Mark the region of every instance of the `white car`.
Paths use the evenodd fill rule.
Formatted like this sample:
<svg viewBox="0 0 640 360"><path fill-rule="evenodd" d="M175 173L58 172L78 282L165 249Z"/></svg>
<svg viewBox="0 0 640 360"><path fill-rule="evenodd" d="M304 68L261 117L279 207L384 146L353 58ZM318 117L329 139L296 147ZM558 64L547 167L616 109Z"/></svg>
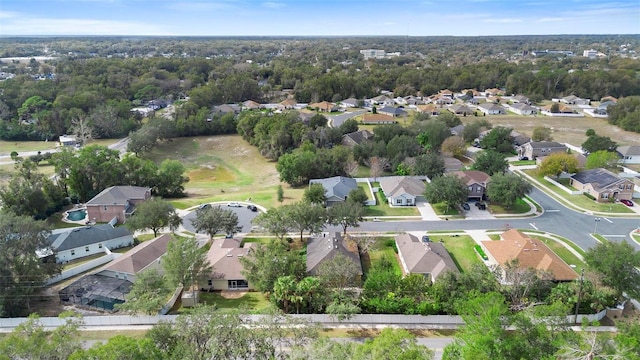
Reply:
<svg viewBox="0 0 640 360"><path fill-rule="evenodd" d="M237 202L231 202L227 204L227 206L232 207L242 207L242 205Z"/></svg>

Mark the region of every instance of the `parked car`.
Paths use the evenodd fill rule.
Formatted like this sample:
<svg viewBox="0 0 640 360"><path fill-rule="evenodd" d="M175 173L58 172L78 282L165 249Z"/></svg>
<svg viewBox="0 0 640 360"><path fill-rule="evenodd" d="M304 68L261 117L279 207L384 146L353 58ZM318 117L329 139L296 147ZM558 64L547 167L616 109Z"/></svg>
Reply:
<svg viewBox="0 0 640 360"><path fill-rule="evenodd" d="M427 235L423 235L422 238L422 242L429 242L431 241L429 236Z"/></svg>
<svg viewBox="0 0 640 360"><path fill-rule="evenodd" d="M623 199L624 200L620 200L620 202L627 206L631 207L635 205L634 204L633 202L629 200Z"/></svg>
<svg viewBox="0 0 640 360"><path fill-rule="evenodd" d="M524 161L526 161L530 159L526 156L523 156L519 158L519 160Z"/></svg>
<svg viewBox="0 0 640 360"><path fill-rule="evenodd" d="M471 210L470 209L470 207L468 203L464 203L463 205L462 203L462 208L467 211Z"/></svg>
<svg viewBox="0 0 640 360"><path fill-rule="evenodd" d="M227 206L232 207L242 207L242 205L241 205L237 202L231 202L227 204Z"/></svg>
<svg viewBox="0 0 640 360"><path fill-rule="evenodd" d="M255 212L259 211L258 210L256 206L252 204L248 204L250 205L247 205L247 208L252 211Z"/></svg>
<svg viewBox="0 0 640 360"><path fill-rule="evenodd" d="M475 204L476 207L481 210L485 210L486 208L486 204L480 201L477 201Z"/></svg>
<svg viewBox="0 0 640 360"><path fill-rule="evenodd" d="M202 204L198 206L198 210L203 210L211 208L211 205L207 203L206 204Z"/></svg>

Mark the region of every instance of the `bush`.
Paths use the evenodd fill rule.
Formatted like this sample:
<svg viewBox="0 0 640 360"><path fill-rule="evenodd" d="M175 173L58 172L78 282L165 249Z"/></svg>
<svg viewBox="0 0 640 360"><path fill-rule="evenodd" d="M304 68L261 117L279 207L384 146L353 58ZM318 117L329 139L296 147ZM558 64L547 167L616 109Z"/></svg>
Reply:
<svg viewBox="0 0 640 360"><path fill-rule="evenodd" d="M595 197L588 193L584 192L583 191L583 195L590 199L595 201L596 199Z"/></svg>
<svg viewBox="0 0 640 360"><path fill-rule="evenodd" d="M483 250L480 245L475 245L474 247L475 251L479 254L482 259L486 261L488 258L484 251Z"/></svg>

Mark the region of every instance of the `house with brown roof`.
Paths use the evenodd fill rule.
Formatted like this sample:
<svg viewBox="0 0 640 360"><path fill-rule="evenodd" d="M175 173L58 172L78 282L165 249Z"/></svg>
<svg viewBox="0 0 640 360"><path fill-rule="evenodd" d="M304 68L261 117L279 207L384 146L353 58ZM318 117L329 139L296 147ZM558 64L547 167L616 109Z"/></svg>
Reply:
<svg viewBox="0 0 640 360"><path fill-rule="evenodd" d="M96 272L99 275L115 278L128 280L134 282L137 274L142 271L153 268L161 272L163 271L161 263L161 257L166 253L168 244L171 240L171 234L163 234L151 240L142 243L136 246L113 261L107 264Z"/></svg>
<svg viewBox="0 0 640 360"><path fill-rule="evenodd" d="M332 259L339 254L344 256L355 264L359 275L358 283L359 283L363 274L361 261L356 243L346 243L345 239L340 232L330 233L331 234L315 237L310 239L307 244L306 270L309 275L316 276L320 268L323 263ZM353 284L355 287L360 284Z"/></svg>
<svg viewBox="0 0 640 360"><path fill-rule="evenodd" d="M312 109L323 112L331 112L336 111L338 110L338 106L333 103L325 101L322 102L309 104L311 105L308 106Z"/></svg>
<svg viewBox="0 0 640 360"><path fill-rule="evenodd" d="M151 188L132 186L113 186L105 189L86 203L87 214L87 218L92 221L101 222L109 222L116 218L118 223L124 223L128 217L134 213L136 205L140 204L151 197Z"/></svg>
<svg viewBox="0 0 640 360"><path fill-rule="evenodd" d="M251 290L253 288L243 273L244 268L240 261L241 258L249 255L252 248L253 243L247 243L243 246L241 239L225 239L215 239L207 253L207 259L213 269L212 273L206 284L200 284L200 288L204 290Z"/></svg>
<svg viewBox="0 0 640 360"><path fill-rule="evenodd" d="M416 107L418 112L422 113L426 113L432 116L436 116L439 115L439 111L438 107L433 104L428 104L424 105L417 105Z"/></svg>
<svg viewBox="0 0 640 360"><path fill-rule="evenodd" d="M397 119L392 116L387 115L383 114L364 114L361 123L364 124L378 125L381 124L390 124L397 123Z"/></svg>
<svg viewBox="0 0 640 360"><path fill-rule="evenodd" d="M455 171L451 173L455 175L463 180L467 185L469 190L469 194L468 198L471 199L481 200L485 198L486 191L488 184L490 180L490 176L482 171L472 170L467 170L463 171Z"/></svg>
<svg viewBox="0 0 640 360"><path fill-rule="evenodd" d="M413 274L419 274L428 278L434 283L438 277L449 271L458 273L459 269L442 243L426 242L420 241L416 236L404 233L396 236L395 241L402 269L404 275Z"/></svg>
<svg viewBox="0 0 640 360"><path fill-rule="evenodd" d="M495 88L485 89L485 95L488 96L504 96L505 94L506 93L502 90Z"/></svg>
<svg viewBox="0 0 640 360"><path fill-rule="evenodd" d="M379 179L380 185L390 206L415 206L418 200L424 200L425 184L423 180L414 177L404 176L389 176L380 178Z"/></svg>
<svg viewBox="0 0 640 360"><path fill-rule="evenodd" d="M279 104L283 110L290 110L295 108L298 102L293 99L286 99L282 101Z"/></svg>
<svg viewBox="0 0 640 360"><path fill-rule="evenodd" d="M549 116L559 116L566 115L577 114L573 109L565 105L561 104L559 104L558 109L558 111L554 112L552 110L553 104L548 104L550 105L543 106L541 109L541 114L543 114Z"/></svg>
<svg viewBox="0 0 640 360"><path fill-rule="evenodd" d="M342 144L346 146L352 147L356 145L362 144L362 143L371 139L375 136L373 133L365 129L366 130L361 130L343 135L342 140Z"/></svg>
<svg viewBox="0 0 640 360"><path fill-rule="evenodd" d="M571 281L578 278L578 274L557 255L543 242L539 240L531 238L515 229L511 229L503 233L500 241L482 241L482 244L487 251L488 255L494 259L504 271L505 265L513 260L517 260L519 268L526 269L531 268L546 273L555 281Z"/></svg>
<svg viewBox="0 0 640 360"><path fill-rule="evenodd" d="M530 160L534 160L539 157L548 156L554 153L566 153L568 149L565 145L557 142L547 141L533 142L535 141L530 141L522 145L517 148L518 156L521 159L525 157Z"/></svg>
<svg viewBox="0 0 640 360"><path fill-rule="evenodd" d="M245 110L257 110L261 108L262 106L261 104L252 100L248 100L244 102L243 101L242 109Z"/></svg>
<svg viewBox="0 0 640 360"><path fill-rule="evenodd" d="M610 171L602 168L595 168L597 169L584 170L575 174L570 177L570 185L578 190L591 195L599 202L608 202L618 200L632 200L634 189L634 184L632 180L628 178L621 178Z"/></svg>

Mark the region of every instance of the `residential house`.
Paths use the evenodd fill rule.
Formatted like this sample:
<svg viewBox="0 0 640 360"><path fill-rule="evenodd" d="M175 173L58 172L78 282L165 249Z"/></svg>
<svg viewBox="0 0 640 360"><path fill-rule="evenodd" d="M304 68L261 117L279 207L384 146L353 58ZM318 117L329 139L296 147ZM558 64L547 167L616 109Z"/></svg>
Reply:
<svg viewBox="0 0 640 360"><path fill-rule="evenodd" d="M466 170L464 171L456 171L451 173L463 180L468 187L469 191L469 199L481 200L485 198L486 192L487 187L490 180L490 176L482 171L472 170Z"/></svg>
<svg viewBox="0 0 640 360"><path fill-rule="evenodd" d="M61 146L74 146L78 144L79 143L76 137L71 135L61 135L63 136L59 136L59 142Z"/></svg>
<svg viewBox="0 0 640 360"><path fill-rule="evenodd" d="M557 116L577 114L574 110L567 106L562 104L559 104L559 106L556 112L552 112L552 108L553 106L554 105L551 104L544 106L541 109L541 113L548 116Z"/></svg>
<svg viewBox="0 0 640 360"><path fill-rule="evenodd" d="M207 255L207 259L209 263L213 268L213 272L207 282L207 284L199 284L201 289L210 291L215 290L252 290L253 288L246 277L242 273L244 268L240 261L241 257L248 256L252 248L253 243L246 243L243 248L241 239L215 239L212 243Z"/></svg>
<svg viewBox="0 0 640 360"><path fill-rule="evenodd" d="M281 105L281 109L285 110L289 110L294 109L297 105L297 101L296 101L293 99L285 99L278 104Z"/></svg>
<svg viewBox="0 0 640 360"><path fill-rule="evenodd" d="M242 110L242 108L236 104L224 104L220 105L214 106L213 111L214 114L226 114L230 113L237 114Z"/></svg>
<svg viewBox="0 0 640 360"><path fill-rule="evenodd" d="M382 106L394 106L395 104L395 100L385 95L380 95L370 99L370 103L373 105Z"/></svg>
<svg viewBox="0 0 640 360"><path fill-rule="evenodd" d="M640 164L640 146L635 145L631 146L626 145L624 146L620 146L617 148L617 152L621 158L619 163L624 164Z"/></svg>
<svg viewBox="0 0 640 360"><path fill-rule="evenodd" d="M324 187L326 198L325 205L330 206L345 201L351 191L357 189L358 187L355 179L341 176L335 176L335 177L320 179L313 179L309 181L309 185L320 184Z"/></svg>
<svg viewBox="0 0 640 360"><path fill-rule="evenodd" d="M333 103L325 101L317 103L314 103L309 105L309 107L315 110L323 112L331 112L336 111L338 110L338 106Z"/></svg>
<svg viewBox="0 0 640 360"><path fill-rule="evenodd" d="M610 101L606 101L602 102L593 110L594 114L607 116L608 114L608 107L616 104L615 102L608 100Z"/></svg>
<svg viewBox="0 0 640 360"><path fill-rule="evenodd" d="M447 98L452 99L454 98L454 94L451 90L447 89L443 89L445 90L442 90L436 95L442 98Z"/></svg>
<svg viewBox="0 0 640 360"><path fill-rule="evenodd" d="M510 107L509 108L509 109L514 112L520 115L533 115L537 113L537 110L533 107L523 102L519 102L508 106Z"/></svg>
<svg viewBox="0 0 640 360"><path fill-rule="evenodd" d="M502 90L495 88L485 89L485 96L489 97L490 96L504 96L505 94L506 93Z"/></svg>
<svg viewBox="0 0 640 360"><path fill-rule="evenodd" d="M375 125L386 124L390 124L397 123L397 121L395 117L389 115L383 114L379 114L375 113L377 114L364 114L361 123L364 124Z"/></svg>
<svg viewBox="0 0 640 360"><path fill-rule="evenodd" d="M588 194L595 198L597 202L612 202L616 200L631 200L634 192L634 184L632 180L628 178L621 178L610 171L602 168L584 170L575 174L570 177L570 185L578 190Z"/></svg>
<svg viewBox="0 0 640 360"><path fill-rule="evenodd" d="M455 158L451 157L446 157L444 158L445 166L445 172L460 171L463 167L463 163L459 160Z"/></svg>
<svg viewBox="0 0 640 360"><path fill-rule="evenodd" d="M583 99L578 97L574 95L569 95L571 96L567 96L560 99L560 102L570 105L589 105L590 103L590 99Z"/></svg>
<svg viewBox="0 0 640 360"><path fill-rule="evenodd" d="M124 223L128 217L134 213L136 205L143 202L151 197L151 188L132 186L112 186L104 190L86 203L87 217L90 221L103 222L109 222L116 218L119 223Z"/></svg>
<svg viewBox="0 0 640 360"><path fill-rule="evenodd" d="M310 275L314 276L318 275L320 269L323 263L334 258L339 254L343 255L348 259L353 262L358 270L358 278L353 286L359 286L363 272L360 256L356 244L352 242L347 243L339 231L331 234L311 238L307 243L306 258L306 272Z"/></svg>
<svg viewBox="0 0 640 360"><path fill-rule="evenodd" d="M467 106L462 104L455 104L447 108L449 111L457 115L464 116L471 115L475 112Z"/></svg>
<svg viewBox="0 0 640 360"><path fill-rule="evenodd" d="M410 106L416 106L422 104L423 102L421 98L413 96L414 95L408 95L410 96L405 96L402 100L403 103Z"/></svg>
<svg viewBox="0 0 640 360"><path fill-rule="evenodd" d="M530 100L526 96L520 95L516 95L511 98L511 101L514 103L519 103L530 104Z"/></svg>
<svg viewBox="0 0 640 360"><path fill-rule="evenodd" d="M514 146L515 145L520 146L527 143L531 141L531 139L529 136L519 133L515 131L512 131L511 134Z"/></svg>
<svg viewBox="0 0 640 360"><path fill-rule="evenodd" d="M424 105L417 105L417 111L421 113L426 113L430 115L431 116L437 116L439 115L439 111L438 107L433 104L428 104Z"/></svg>
<svg viewBox="0 0 640 360"><path fill-rule="evenodd" d="M163 234L151 240L143 242L133 248L113 261L96 271L96 274L103 276L121 279L125 279L134 282L137 274L144 270L153 269L157 270L162 273L164 270L162 267L161 257L166 253L168 244L172 240L170 234Z"/></svg>
<svg viewBox="0 0 640 360"><path fill-rule="evenodd" d="M258 110L262 108L262 105L259 103L252 100L248 100L242 103L242 110Z"/></svg>
<svg viewBox="0 0 640 360"><path fill-rule="evenodd" d="M544 242L530 237L514 229L502 233L500 241L482 241L482 245L487 251L488 255L494 259L504 271L506 264L514 260L518 260L518 267L521 269L534 269L546 273L549 277L555 281L572 281L578 278L578 274L547 246Z"/></svg>
<svg viewBox="0 0 640 360"><path fill-rule="evenodd" d="M373 138L374 134L368 130L364 129L366 130L361 130L343 135L342 140L342 144L346 146L352 147L360 144Z"/></svg>
<svg viewBox="0 0 640 360"><path fill-rule="evenodd" d="M496 96L487 96L486 98L486 102L490 103L499 104L501 102L501 98Z"/></svg>
<svg viewBox="0 0 640 360"><path fill-rule="evenodd" d="M388 115L394 117L405 117L407 116L407 112L403 109L399 107L394 107L386 106L377 110L378 113Z"/></svg>
<svg viewBox="0 0 640 360"><path fill-rule="evenodd" d="M382 189L390 206L415 206L418 200L424 200L425 184L423 180L417 178L405 176L391 176L379 178L379 182Z"/></svg>
<svg viewBox="0 0 640 360"><path fill-rule="evenodd" d="M487 115L499 115L506 114L506 113L505 109L501 106L496 104L490 103L483 103L479 105L478 104L478 109Z"/></svg>
<svg viewBox="0 0 640 360"><path fill-rule="evenodd" d="M544 141L538 142L530 141L522 145L517 148L519 158L523 158L525 157L530 160L534 160L539 157L546 156L550 155L554 153L567 153L567 147L563 144L556 142L548 141Z"/></svg>
<svg viewBox="0 0 640 360"><path fill-rule="evenodd" d="M602 103L608 101L610 101L614 103L617 103L618 99L612 96L606 96L602 98L601 98L600 102Z"/></svg>
<svg viewBox="0 0 640 360"><path fill-rule="evenodd" d="M465 126L461 124L450 128L451 134L454 136L458 136L463 137L464 133Z"/></svg>
<svg viewBox="0 0 640 360"><path fill-rule="evenodd" d="M436 96L432 98L432 102L438 105L450 105L455 103L455 101L453 98L445 96L436 95Z"/></svg>
<svg viewBox="0 0 640 360"><path fill-rule="evenodd" d="M63 229L63 231L57 231L48 236L47 240L53 252L43 252L38 254L42 257L55 254L56 263L64 263L91 255L105 253L105 248L110 249L115 249L133 245L133 234L125 227L114 227L109 224L100 224L100 225Z"/></svg>
<svg viewBox="0 0 640 360"><path fill-rule="evenodd" d="M458 274L459 271L455 263L442 243L436 242L422 242L416 236L406 233L395 236L395 242L403 273L404 275L413 274L420 274L427 278L432 282L436 281L438 277L450 271Z"/></svg>
<svg viewBox="0 0 640 360"><path fill-rule="evenodd" d="M340 105L344 108L353 108L358 107L358 100L354 98L347 98L349 99L342 100L340 103Z"/></svg>
<svg viewBox="0 0 640 360"><path fill-rule="evenodd" d="M75 304L94 308L102 310L113 311L116 304L121 304L125 302L125 296L130 292L133 285L131 281L126 279L103 276L94 274L90 274L81 277L64 288L59 291L58 295L61 302L67 304Z"/></svg>

